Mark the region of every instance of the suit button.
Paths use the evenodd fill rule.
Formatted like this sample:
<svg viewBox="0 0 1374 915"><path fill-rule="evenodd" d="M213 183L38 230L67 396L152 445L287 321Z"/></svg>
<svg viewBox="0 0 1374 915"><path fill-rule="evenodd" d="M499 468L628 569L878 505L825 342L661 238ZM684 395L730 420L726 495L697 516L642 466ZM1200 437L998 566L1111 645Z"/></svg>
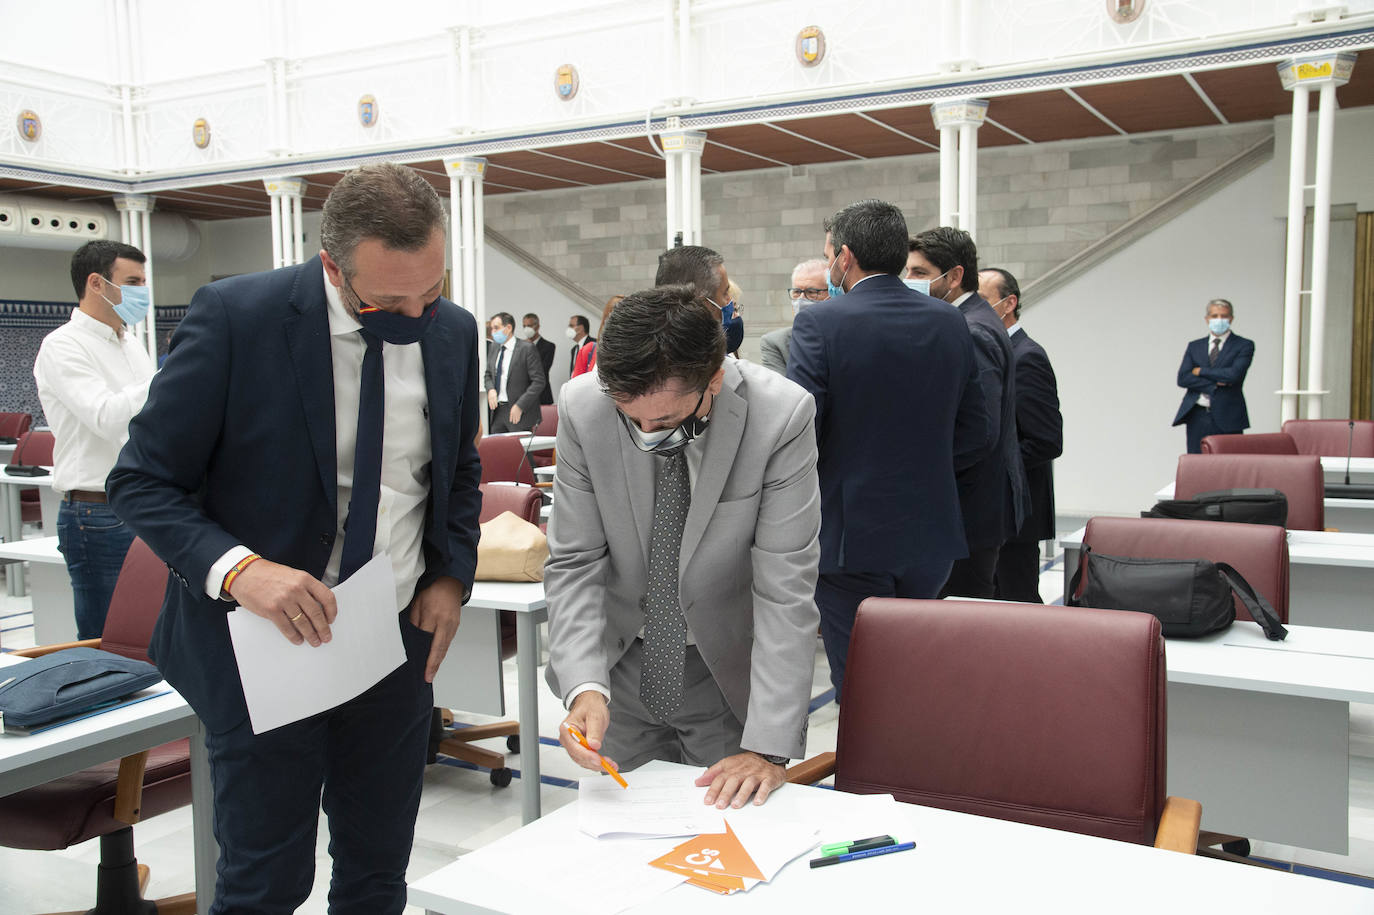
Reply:
<svg viewBox="0 0 1374 915"><path fill-rule="evenodd" d="M621 638L617 640L617 646L619 650L623 650L625 647L625 639Z"/></svg>
<svg viewBox="0 0 1374 915"><path fill-rule="evenodd" d="M333 535L326 533L320 536L320 541L322 545L328 546L332 544L333 539Z"/></svg>

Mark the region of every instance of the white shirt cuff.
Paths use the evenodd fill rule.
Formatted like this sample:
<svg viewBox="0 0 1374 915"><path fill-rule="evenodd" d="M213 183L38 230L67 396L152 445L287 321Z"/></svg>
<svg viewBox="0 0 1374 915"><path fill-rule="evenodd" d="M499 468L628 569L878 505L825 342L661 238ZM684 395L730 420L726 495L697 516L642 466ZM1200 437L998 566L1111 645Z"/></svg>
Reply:
<svg viewBox="0 0 1374 915"><path fill-rule="evenodd" d="M229 550L210 567L205 584L205 592L211 599L218 600L222 598L222 586L225 578L237 563L248 556L252 555L252 550L242 545L237 545Z"/></svg>
<svg viewBox="0 0 1374 915"><path fill-rule="evenodd" d="M571 690L567 695L565 701L565 709L570 709L577 696L584 692L591 691L595 691L601 694L609 704L609 695L608 688L601 684L592 681L588 681L579 685Z"/></svg>

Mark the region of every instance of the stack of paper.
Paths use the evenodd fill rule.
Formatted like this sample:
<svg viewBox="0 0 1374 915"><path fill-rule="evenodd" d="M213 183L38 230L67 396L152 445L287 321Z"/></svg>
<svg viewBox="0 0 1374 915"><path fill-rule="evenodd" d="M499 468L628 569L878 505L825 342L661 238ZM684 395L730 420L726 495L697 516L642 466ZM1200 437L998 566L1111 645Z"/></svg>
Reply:
<svg viewBox="0 0 1374 915"><path fill-rule="evenodd" d="M818 840L818 830L799 823L761 823L742 817L737 827L727 819L724 833L701 835L680 844L666 854L650 862L653 866L672 872L687 874L687 883L724 894L746 891L761 882L768 882L791 860L815 847Z"/></svg>

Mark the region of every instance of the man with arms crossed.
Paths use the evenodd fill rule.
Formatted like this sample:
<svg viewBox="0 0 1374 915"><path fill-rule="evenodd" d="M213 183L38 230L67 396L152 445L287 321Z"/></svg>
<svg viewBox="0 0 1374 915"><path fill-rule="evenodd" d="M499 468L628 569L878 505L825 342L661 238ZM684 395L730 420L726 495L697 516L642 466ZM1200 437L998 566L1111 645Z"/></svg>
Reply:
<svg viewBox="0 0 1374 915"><path fill-rule="evenodd" d="M628 771L653 758L709 767L696 783L710 786L705 801L720 807L760 803L785 779L785 762L803 756L818 614L813 600L820 519L812 398L771 371L725 356L725 336L719 313L697 289L669 285L627 296L610 314L599 342L597 372L574 379L560 391L557 473L545 579L550 625L549 684L570 709L559 738L576 763L598 770L597 754L580 747L567 730L575 725L599 751Z"/></svg>
<svg viewBox="0 0 1374 915"><path fill-rule="evenodd" d="M477 330L473 317L439 295L444 273L446 215L432 186L410 168L380 163L350 171L336 184L324 206L320 255L298 266L223 280L199 289L108 483L114 507L171 569L172 578L149 650L160 669L206 724L219 857L214 913L290 913L311 894L320 800L330 821L330 913L401 913L433 705L431 684L453 636L475 572L479 510ZM225 617L234 605L269 620L303 652L329 641L337 610L330 588L377 554L390 558L397 592L378 613L395 613L407 660L370 689L332 710L259 734L252 732Z"/></svg>
<svg viewBox="0 0 1374 915"><path fill-rule="evenodd" d="M128 436L128 423L143 405L155 368L144 347L127 329L143 320L149 307L144 253L129 245L108 241L90 241L72 256L71 276L79 302L68 323L46 336L33 368L40 401L54 435L53 489L63 494L58 517L59 546L71 577L78 639L100 638L115 583L134 535L106 502L105 480Z"/></svg>

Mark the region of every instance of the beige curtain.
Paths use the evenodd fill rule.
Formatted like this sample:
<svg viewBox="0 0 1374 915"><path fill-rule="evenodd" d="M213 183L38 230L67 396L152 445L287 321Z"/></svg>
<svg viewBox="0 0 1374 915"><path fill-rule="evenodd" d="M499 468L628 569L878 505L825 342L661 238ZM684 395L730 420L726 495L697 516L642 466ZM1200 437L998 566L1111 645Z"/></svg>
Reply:
<svg viewBox="0 0 1374 915"><path fill-rule="evenodd" d="M1351 419L1371 420L1371 389L1374 385L1374 212L1360 212L1356 218L1356 255L1352 336L1351 389Z"/></svg>

